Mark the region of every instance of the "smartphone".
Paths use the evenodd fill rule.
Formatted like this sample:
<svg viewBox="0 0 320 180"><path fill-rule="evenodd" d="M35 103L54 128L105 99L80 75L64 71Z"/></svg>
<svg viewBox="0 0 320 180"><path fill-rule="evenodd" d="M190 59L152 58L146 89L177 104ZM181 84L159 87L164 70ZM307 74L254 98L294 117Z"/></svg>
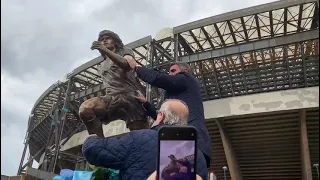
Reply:
<svg viewBox="0 0 320 180"><path fill-rule="evenodd" d="M178 126L174 127L170 126L164 126L159 129L158 134L158 147L157 170L157 180L171 180L175 179L196 180L196 172L197 146L197 132L195 128L191 126Z"/></svg>

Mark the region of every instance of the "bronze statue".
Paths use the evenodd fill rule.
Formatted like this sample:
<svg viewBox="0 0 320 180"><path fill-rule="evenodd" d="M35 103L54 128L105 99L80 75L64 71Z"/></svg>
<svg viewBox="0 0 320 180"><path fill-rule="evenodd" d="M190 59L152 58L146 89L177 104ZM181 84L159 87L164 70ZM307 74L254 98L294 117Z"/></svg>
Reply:
<svg viewBox="0 0 320 180"><path fill-rule="evenodd" d="M184 157L185 158L178 159L173 155L172 154L167 157L171 160L170 161L169 165L166 166L162 171L161 177L164 179L165 179L172 175L173 174L180 173L178 172L186 173L185 167L186 169L189 163L192 166L194 166L194 156L192 155Z"/></svg>
<svg viewBox="0 0 320 180"><path fill-rule="evenodd" d="M104 61L100 64L99 73L103 79L106 90L106 95L103 97L96 97L89 99L82 103L79 109L79 115L86 126L89 134L96 134L101 137L104 137L102 129L102 124L107 124L112 121L120 119L125 121L130 130L149 128L149 124L145 110L140 102L134 98L139 94L144 94L144 89L137 78L135 76L135 72L132 71L128 63L131 61L135 61L133 50L125 48L119 36L113 32L108 30L104 30L99 33L98 40L93 42L91 48L93 50L98 50L104 58Z"/></svg>
<svg viewBox="0 0 320 180"><path fill-rule="evenodd" d="M171 160L170 161L169 165L168 165L164 168L162 172L161 177L164 179L171 175L171 174L178 173L180 169L180 165L178 161L175 156L171 154L171 155L167 157Z"/></svg>

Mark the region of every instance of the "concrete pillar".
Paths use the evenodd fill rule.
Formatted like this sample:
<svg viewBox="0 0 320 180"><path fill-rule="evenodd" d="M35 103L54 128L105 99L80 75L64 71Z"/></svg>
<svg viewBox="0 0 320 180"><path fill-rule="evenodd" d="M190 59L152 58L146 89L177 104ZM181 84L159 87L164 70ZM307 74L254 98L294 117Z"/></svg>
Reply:
<svg viewBox="0 0 320 180"><path fill-rule="evenodd" d="M226 158L230 175L232 180L243 180L242 174L234 151L232 147L231 141L229 139L227 132L224 128L223 122L221 122L217 119L215 119L215 121L217 125L218 126L222 141Z"/></svg>
<svg viewBox="0 0 320 180"><path fill-rule="evenodd" d="M310 156L309 151L308 136L306 118L306 109L301 109L300 112L300 148L301 156L302 172L302 176L303 180L312 180L312 170Z"/></svg>

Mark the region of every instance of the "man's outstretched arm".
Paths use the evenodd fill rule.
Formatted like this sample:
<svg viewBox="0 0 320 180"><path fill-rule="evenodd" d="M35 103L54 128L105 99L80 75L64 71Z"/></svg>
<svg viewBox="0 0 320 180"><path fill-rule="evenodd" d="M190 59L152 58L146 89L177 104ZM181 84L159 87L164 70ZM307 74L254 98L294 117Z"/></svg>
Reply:
<svg viewBox="0 0 320 180"><path fill-rule="evenodd" d="M142 103L143 106L146 111L148 116L149 116L155 120L156 120L157 116L157 110L156 108L152 103L148 102L146 98L141 94L138 96L136 96L136 99L141 103Z"/></svg>
<svg viewBox="0 0 320 180"><path fill-rule="evenodd" d="M143 103L143 107L146 109L147 113L147 115L151 117L152 119L156 120L157 116L157 110L153 104L147 101Z"/></svg>
<svg viewBox="0 0 320 180"><path fill-rule="evenodd" d="M137 66L136 69L137 76L144 81L148 83L153 86L167 90L172 91L182 91L186 89L187 87L186 80L187 82L187 75L183 73L182 73L175 75L169 75L164 73L160 73L154 70L146 68L146 67Z"/></svg>
<svg viewBox="0 0 320 180"><path fill-rule="evenodd" d="M101 138L97 136L93 135L90 135L85 141L82 148L83 154L86 159L90 164L103 167L115 169L121 169L124 167L126 160L130 155L131 146L133 139L130 135L126 135L120 138Z"/></svg>

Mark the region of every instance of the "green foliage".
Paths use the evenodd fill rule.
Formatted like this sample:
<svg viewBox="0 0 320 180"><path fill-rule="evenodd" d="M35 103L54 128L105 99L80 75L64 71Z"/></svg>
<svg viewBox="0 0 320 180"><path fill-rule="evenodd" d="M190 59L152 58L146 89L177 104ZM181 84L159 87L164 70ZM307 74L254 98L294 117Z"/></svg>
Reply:
<svg viewBox="0 0 320 180"><path fill-rule="evenodd" d="M112 169L99 167L92 165L89 164L89 168L91 169L93 173L93 178L91 179L96 180L106 180L104 179L113 180L118 180L119 178L119 170L114 170Z"/></svg>

